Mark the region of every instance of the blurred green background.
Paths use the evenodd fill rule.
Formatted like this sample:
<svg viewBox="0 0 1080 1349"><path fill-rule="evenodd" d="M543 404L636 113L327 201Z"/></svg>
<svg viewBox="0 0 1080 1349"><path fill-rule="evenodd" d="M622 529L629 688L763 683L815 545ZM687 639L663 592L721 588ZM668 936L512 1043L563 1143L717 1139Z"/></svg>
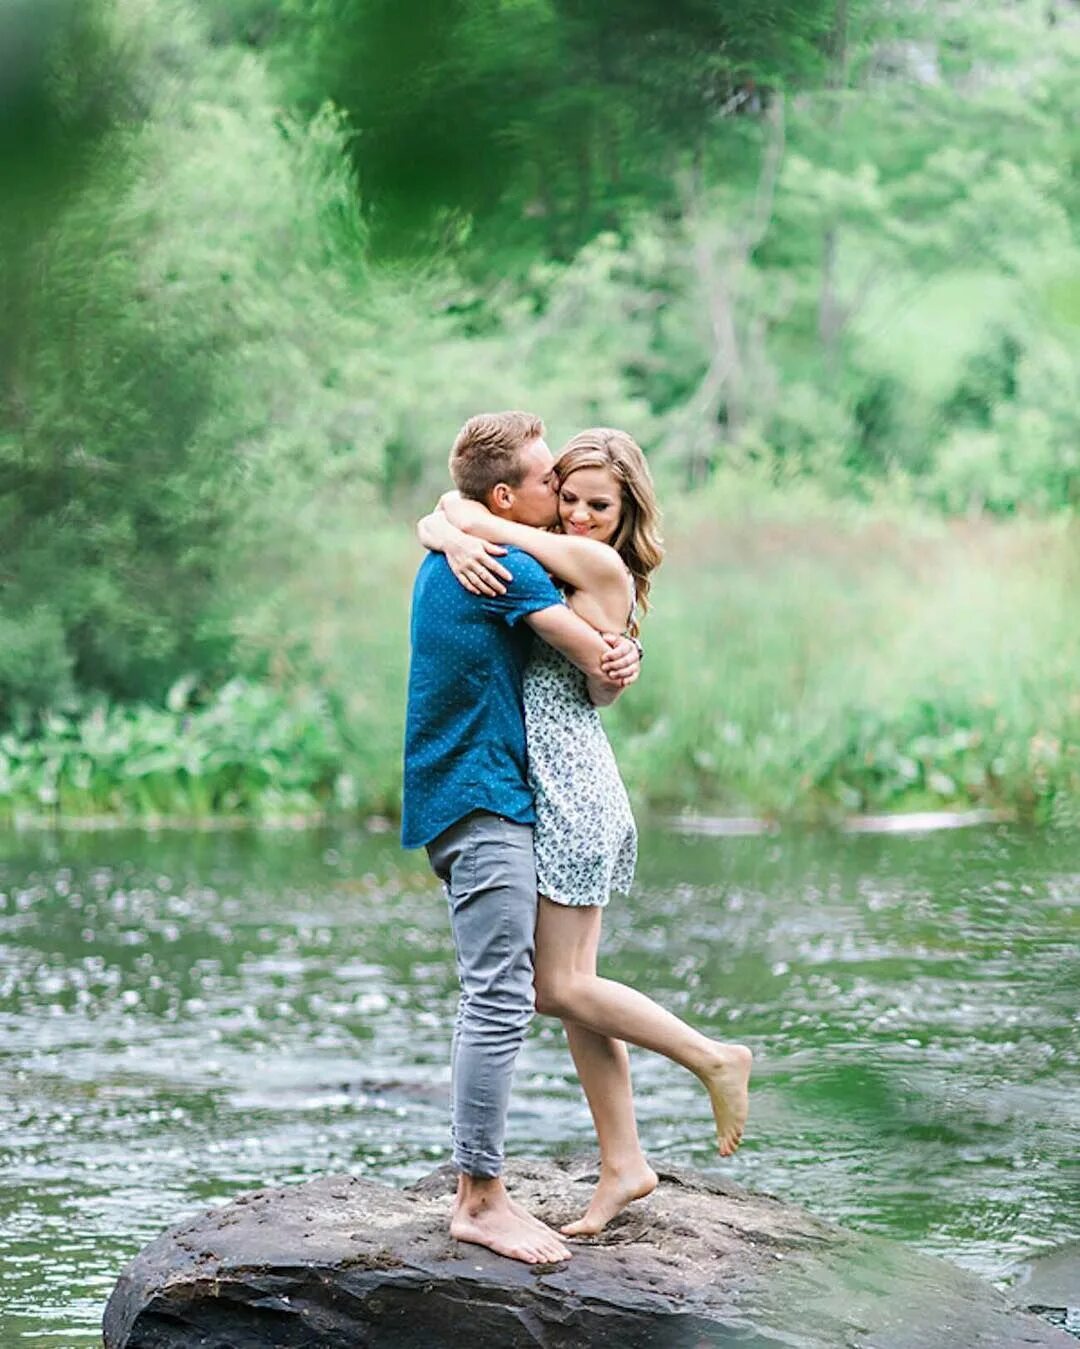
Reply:
<svg viewBox="0 0 1080 1349"><path fill-rule="evenodd" d="M308 817L319 812L397 812L409 584L420 554L410 526L446 484L446 453L460 421L477 410L521 405L544 416L553 448L588 423L624 425L647 449L662 495L669 560L658 576L642 680L606 719L637 804L824 820L859 811L986 806L1065 823L1080 816L1080 116L1080 8L1070 0L923 5L892 0L609 0L218 0L6 0L0 14L0 807L4 818Z"/></svg>

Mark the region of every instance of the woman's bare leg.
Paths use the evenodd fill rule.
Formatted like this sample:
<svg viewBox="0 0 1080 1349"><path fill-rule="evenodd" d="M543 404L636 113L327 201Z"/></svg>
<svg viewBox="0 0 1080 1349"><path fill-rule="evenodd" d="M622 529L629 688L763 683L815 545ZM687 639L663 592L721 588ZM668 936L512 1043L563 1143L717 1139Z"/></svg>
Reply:
<svg viewBox="0 0 1080 1349"><path fill-rule="evenodd" d="M535 973L537 1010L588 1029L600 1036L627 1041L665 1055L694 1073L710 1093L720 1155L732 1155L740 1142L748 1112L748 1084L752 1055L746 1046L710 1040L636 990L595 974L596 950L602 911L594 908L562 906L541 897L538 914Z"/></svg>
<svg viewBox="0 0 1080 1349"><path fill-rule="evenodd" d="M619 1212L630 1203L651 1193L657 1184L657 1177L644 1156L639 1141L634 1110L628 1051L623 1042L567 1021L564 1025L570 1050L595 1124L601 1157L599 1183L582 1218L559 1229L566 1236L595 1235Z"/></svg>
<svg viewBox="0 0 1080 1349"><path fill-rule="evenodd" d="M601 1156L599 1184L583 1217L561 1229L566 1236L596 1235L627 1204L652 1192L658 1180L642 1153L636 1127L628 1051L624 1042L568 1021L563 1021L568 1043L595 1125ZM582 939L574 955L583 971L595 975L602 911L599 907L583 910ZM544 933L538 929L534 962L540 983L548 983L543 973L549 956Z"/></svg>

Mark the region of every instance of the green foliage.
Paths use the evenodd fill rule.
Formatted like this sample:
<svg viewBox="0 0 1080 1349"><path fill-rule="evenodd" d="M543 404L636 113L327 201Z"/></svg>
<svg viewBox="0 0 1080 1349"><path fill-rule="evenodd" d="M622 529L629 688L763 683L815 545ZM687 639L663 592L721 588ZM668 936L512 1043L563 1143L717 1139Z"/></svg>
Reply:
<svg viewBox="0 0 1080 1349"><path fill-rule="evenodd" d="M264 71L235 53L210 53L185 7L174 5L168 49L154 47L155 32L132 27L126 38L145 44L146 76L154 79L150 118L139 128L112 132L93 171L30 248L19 283L21 302L0 320L0 342L10 354L0 409L0 530L7 545L4 601L11 622L46 607L64 627L64 645L55 660L72 665L80 686L121 697L160 696L180 668L220 669L232 640L205 621L235 547L257 527L240 507L273 489L276 509L287 518L295 493L306 494L310 474L353 438L362 414L355 363L370 338L370 323L357 315L349 288L362 285L360 228L338 120L328 112L305 126L279 120ZM0 668L0 709L26 697L5 666Z"/></svg>
<svg viewBox="0 0 1080 1349"><path fill-rule="evenodd" d="M818 488L774 488L743 474L721 480L669 519L669 559L659 574L644 634L646 657L641 679L605 717L624 774L640 808L745 813L820 823L863 811L985 807L1014 809L1025 819L1066 823L1080 818L1080 554L1074 530L1042 523L931 528L897 512L849 507L839 521ZM256 820L309 817L331 811L394 814L398 803L406 663L404 627L418 548L405 531L380 527L346 535L349 510L343 509L322 547L274 582L246 616L242 650L249 666L273 672L274 683L233 680L214 695L193 698L194 678L178 681L164 707L92 705L0 736L0 812L12 817L201 818L225 814Z"/></svg>
<svg viewBox="0 0 1080 1349"><path fill-rule="evenodd" d="M107 0L6 0L0 11L0 50L5 54L0 80L0 192L6 205L0 231L7 250L30 214L35 223L84 177L104 138L116 125L129 119L138 105L133 68L117 39L114 4Z"/></svg>
<svg viewBox="0 0 1080 1349"><path fill-rule="evenodd" d="M655 611L646 622L643 677L611 714L620 763L643 803L696 810L707 808L816 820L861 811L984 806L1014 808L1027 817L1050 818L1080 807L1080 605L1080 554L1074 529L1045 526L974 524L947 529L878 508L849 510L840 519L819 492L749 492L743 475L735 482L721 480L670 521L671 555L657 579Z"/></svg>
<svg viewBox="0 0 1080 1349"><path fill-rule="evenodd" d="M71 666L62 620L55 611L45 606L39 606L14 618L0 615L0 687L5 691L5 714L31 715L66 702L72 693Z"/></svg>
<svg viewBox="0 0 1080 1349"><path fill-rule="evenodd" d="M646 447L670 510L673 561L660 580L647 677L613 717L629 773L641 798L672 805L706 801L799 816L945 800L1010 802L1043 814L1076 797L1075 647L1064 531L1080 492L1080 204L1074 91L1080 71L1080 26L1030 0L987 7L661 4L631 0L591 13L561 0L419 2L231 0L210 12L185 0L11 1L0 17L0 37L21 55L0 91L13 133L0 140L0 725L20 728L6 748L9 804L152 813L394 807L405 672L405 602L415 552L407 523L445 486L445 453L461 420L481 407L520 405L544 414L554 446L587 423L625 424ZM986 585L939 520L961 516L976 540L999 539L984 517L1009 517L1018 547L1045 528L1042 567L985 552ZM202 690L232 690L183 714L159 710L186 671ZM298 757L271 770L234 740L229 721ZM177 747L197 722L202 764L219 736L225 760L197 775ZM740 565L701 542L722 518L741 538ZM83 739L112 767L88 780ZM1003 654L1000 632L1025 634L1014 659Z"/></svg>
<svg viewBox="0 0 1080 1349"><path fill-rule="evenodd" d="M299 104L311 111L327 98L347 111L357 134L350 147L369 203L380 251L391 252L468 233L480 250L495 248L501 257L545 251L565 259L601 229L616 227L633 208L672 200L671 172L702 150L717 119L740 107L760 107L761 89L782 81L807 79L818 73L834 7L825 0L756 0L738 5L699 0L615 0L596 8L560 0L439 0L320 0L315 4L289 0L276 61Z"/></svg>
<svg viewBox="0 0 1080 1349"><path fill-rule="evenodd" d="M294 689L288 694L233 679L203 706L186 708L186 686L176 686L165 708L141 705L119 708L97 703L78 713L47 715L37 735L26 739L11 732L0 735L0 810L10 816L87 818L113 814L146 822L167 818L197 819L225 815L267 820L307 817L333 806L348 808L371 803L364 785L349 777L342 767L346 743L322 697L310 690Z"/></svg>

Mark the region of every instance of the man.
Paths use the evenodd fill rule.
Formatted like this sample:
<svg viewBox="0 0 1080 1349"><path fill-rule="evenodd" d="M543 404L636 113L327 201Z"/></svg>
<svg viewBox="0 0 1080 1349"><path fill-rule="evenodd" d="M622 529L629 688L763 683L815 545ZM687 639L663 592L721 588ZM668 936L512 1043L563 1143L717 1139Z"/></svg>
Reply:
<svg viewBox="0 0 1080 1349"><path fill-rule="evenodd" d="M533 1012L533 949L537 891L532 837L533 803L528 781L521 679L535 636L557 648L585 673L594 702L609 703L638 674L638 649L627 640L599 634L570 610L541 566L527 554L512 548L499 559L510 577L504 595L472 595L455 580L443 555L431 552L421 564L414 587L404 773L402 840L404 847L425 846L434 871L444 881L449 901L461 992L451 1055L453 1155L459 1178L450 1229L452 1235L530 1264L567 1259L570 1253L554 1232L511 1200L501 1178L506 1116L514 1064ZM519 523L550 527L558 517L552 458L540 419L518 411L472 417L460 431L450 456L450 473L462 494Z"/></svg>

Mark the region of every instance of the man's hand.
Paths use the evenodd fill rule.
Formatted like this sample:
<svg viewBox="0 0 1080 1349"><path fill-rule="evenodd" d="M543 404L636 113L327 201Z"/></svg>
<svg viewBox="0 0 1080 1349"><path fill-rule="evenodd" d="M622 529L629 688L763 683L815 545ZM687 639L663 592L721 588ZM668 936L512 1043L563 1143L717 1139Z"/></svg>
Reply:
<svg viewBox="0 0 1080 1349"><path fill-rule="evenodd" d="M630 638L620 634L603 633L602 636L609 649L601 656L600 667L604 678L620 688L626 687L638 679L640 671L640 651L638 645Z"/></svg>

